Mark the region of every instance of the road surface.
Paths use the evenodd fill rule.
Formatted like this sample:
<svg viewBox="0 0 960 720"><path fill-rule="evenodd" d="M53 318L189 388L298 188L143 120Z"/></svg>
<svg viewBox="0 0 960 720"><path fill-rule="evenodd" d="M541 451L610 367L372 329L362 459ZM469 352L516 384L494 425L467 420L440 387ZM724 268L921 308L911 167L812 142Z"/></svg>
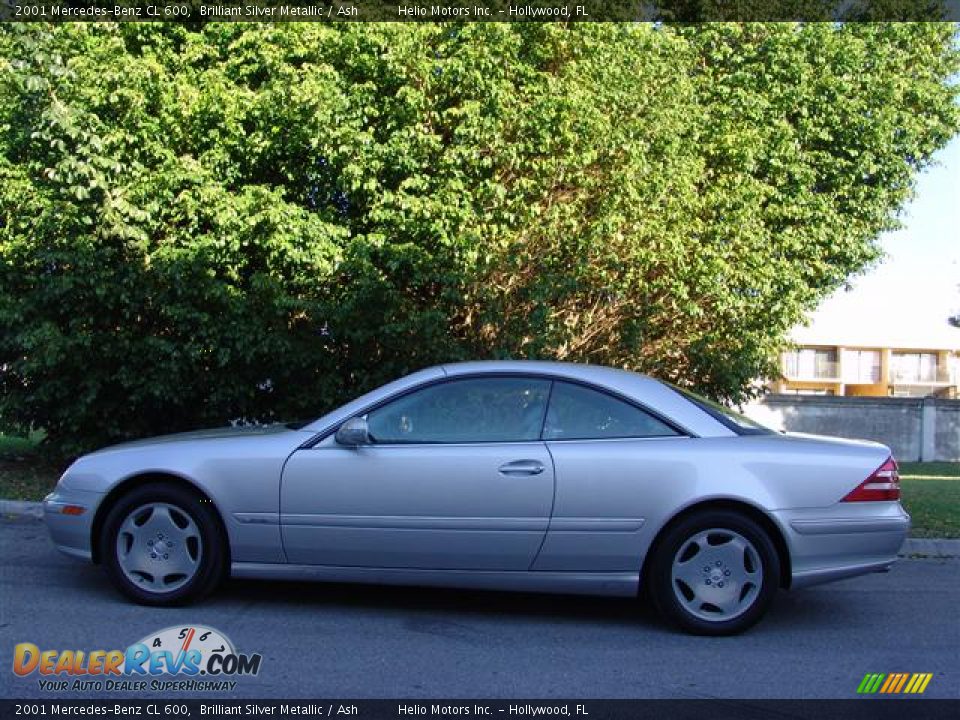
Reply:
<svg viewBox="0 0 960 720"><path fill-rule="evenodd" d="M204 624L221 630L241 652L263 654L260 675L239 679L231 697L294 698L575 698L852 698L866 672L932 672L926 697L960 698L960 559L904 559L889 572L780 595L770 615L745 636L719 639L684 636L663 625L651 612L628 600L295 583L234 581L199 606L158 610L130 604L115 592L101 569L63 557L51 546L42 523L28 519L0 519L0 644L4 658L0 678L0 697L98 697L98 693L48 693L39 691L36 674L22 679L11 673L13 645L28 641L44 649L121 649L153 632L173 625ZM115 697L151 697L149 693L110 693Z"/></svg>

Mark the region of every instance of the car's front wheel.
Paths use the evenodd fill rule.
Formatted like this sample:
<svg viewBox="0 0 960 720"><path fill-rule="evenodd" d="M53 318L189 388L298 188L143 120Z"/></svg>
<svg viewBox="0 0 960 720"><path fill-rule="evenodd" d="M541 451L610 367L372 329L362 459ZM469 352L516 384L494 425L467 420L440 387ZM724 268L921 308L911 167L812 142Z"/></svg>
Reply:
<svg viewBox="0 0 960 720"><path fill-rule="evenodd" d="M169 605L182 604L199 598L211 591L223 576L225 549L215 512L210 504L185 488L161 483L151 483L136 488L120 499L107 516L101 538L101 555L108 573L121 591L138 602L151 605Z"/></svg>
<svg viewBox="0 0 960 720"><path fill-rule="evenodd" d="M729 635L742 632L757 622L767 611L778 589L780 569L777 551L764 529L745 515L725 510L708 510L688 516L669 529L657 544L647 579L654 603L662 615L688 632L709 635Z"/></svg>

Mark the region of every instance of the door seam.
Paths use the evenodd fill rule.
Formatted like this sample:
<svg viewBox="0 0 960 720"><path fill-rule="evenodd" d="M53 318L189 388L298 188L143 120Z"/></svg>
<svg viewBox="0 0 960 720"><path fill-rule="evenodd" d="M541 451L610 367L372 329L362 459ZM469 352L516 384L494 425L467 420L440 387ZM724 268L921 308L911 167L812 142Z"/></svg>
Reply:
<svg viewBox="0 0 960 720"><path fill-rule="evenodd" d="M557 493L558 477L556 462L547 442L542 443L550 459L553 471L552 475L553 479L553 491L552 495L550 513L547 526L540 544L527 570L532 571L541 553L550 531L553 520Z"/></svg>

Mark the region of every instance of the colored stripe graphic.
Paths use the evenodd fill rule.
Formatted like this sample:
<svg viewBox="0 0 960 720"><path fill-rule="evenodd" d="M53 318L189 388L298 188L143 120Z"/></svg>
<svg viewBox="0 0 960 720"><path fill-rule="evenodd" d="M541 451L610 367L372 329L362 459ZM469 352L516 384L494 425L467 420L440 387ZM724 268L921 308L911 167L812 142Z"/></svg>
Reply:
<svg viewBox="0 0 960 720"><path fill-rule="evenodd" d="M920 673L913 675L904 692L906 693L917 694L923 693L932 678L932 673Z"/></svg>
<svg viewBox="0 0 960 720"><path fill-rule="evenodd" d="M904 685L908 680L911 675L908 673L895 673L895 679L887 691L889 693L899 693L902 689Z"/></svg>
<svg viewBox="0 0 960 720"><path fill-rule="evenodd" d="M881 673L868 673L863 680L858 688L857 692L861 694L871 694L876 692L879 688L881 683L885 677L885 675Z"/></svg>
<svg viewBox="0 0 960 720"><path fill-rule="evenodd" d="M900 681L897 684L895 688L892 692L899 693L907 681L908 677L908 673L902 673Z"/></svg>
<svg viewBox="0 0 960 720"><path fill-rule="evenodd" d="M857 694L896 694L900 693L909 694L922 694L926 689L932 679L932 673L893 673L889 674L879 673L867 673L862 680L857 689Z"/></svg>

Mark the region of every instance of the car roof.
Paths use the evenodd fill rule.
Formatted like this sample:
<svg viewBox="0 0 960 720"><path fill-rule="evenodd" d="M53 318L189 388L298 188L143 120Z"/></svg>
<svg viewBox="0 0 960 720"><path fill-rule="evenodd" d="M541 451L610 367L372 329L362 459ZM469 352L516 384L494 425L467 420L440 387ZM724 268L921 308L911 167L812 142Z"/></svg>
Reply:
<svg viewBox="0 0 960 720"><path fill-rule="evenodd" d="M651 377L623 369L580 363L526 360L493 360L460 362L429 367L396 380L372 391L342 406L305 427L309 431L322 432L354 415L359 414L390 397L405 393L420 386L449 378L491 374L519 374L536 375L588 384L627 397L666 417L691 434L704 437L723 437L736 436L734 432L667 385Z"/></svg>
<svg viewBox="0 0 960 720"><path fill-rule="evenodd" d="M641 373L605 366L582 363L555 361L523 360L488 360L486 361L470 361L446 364L440 366L448 376L479 374L486 372L509 373L513 372L542 374L607 385L612 387L622 382L635 383L661 384L657 380Z"/></svg>
<svg viewBox="0 0 960 720"><path fill-rule="evenodd" d="M460 362L439 366L448 377L483 374L516 373L542 375L557 379L565 379L600 387L628 397L667 417L694 435L705 436L731 436L735 433L669 386L656 379L641 373L612 367L581 363L528 360L494 360Z"/></svg>

